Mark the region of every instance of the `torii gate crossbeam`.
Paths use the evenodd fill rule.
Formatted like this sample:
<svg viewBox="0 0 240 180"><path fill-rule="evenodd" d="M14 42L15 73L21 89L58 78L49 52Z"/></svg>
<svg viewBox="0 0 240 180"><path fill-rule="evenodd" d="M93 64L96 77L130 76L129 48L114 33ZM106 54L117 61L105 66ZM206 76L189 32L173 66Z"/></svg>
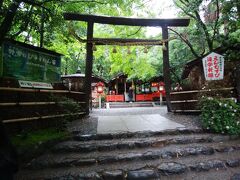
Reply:
<svg viewBox="0 0 240 180"><path fill-rule="evenodd" d="M190 19L188 18L165 19L156 19L136 18L114 17L103 16L89 15L74 13L64 13L64 19L67 20L83 21L87 22L87 52L86 59L85 80L84 87L86 95L86 105L87 103L86 111L89 115L89 103L91 91L91 79L92 75L93 55L93 33L94 23L108 24L115 25L138 26L158 27L162 27L162 36L163 40L167 40L169 38L168 31L168 26L173 27L184 27L189 25ZM169 112L171 111L170 94L171 87L170 76L169 53L168 44L168 40L165 43L166 48L163 52L163 69L165 86L166 94L166 99L168 111Z"/></svg>

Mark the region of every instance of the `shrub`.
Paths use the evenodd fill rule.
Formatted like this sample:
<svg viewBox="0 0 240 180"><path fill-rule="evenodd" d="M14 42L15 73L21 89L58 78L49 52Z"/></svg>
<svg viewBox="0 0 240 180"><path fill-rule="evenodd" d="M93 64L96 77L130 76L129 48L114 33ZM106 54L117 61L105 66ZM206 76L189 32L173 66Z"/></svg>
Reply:
<svg viewBox="0 0 240 180"><path fill-rule="evenodd" d="M202 99L200 104L201 106L201 119L203 127L204 128L211 130L218 133L236 134L240 134L240 106L237 104L232 100L221 99L215 98L206 98Z"/></svg>

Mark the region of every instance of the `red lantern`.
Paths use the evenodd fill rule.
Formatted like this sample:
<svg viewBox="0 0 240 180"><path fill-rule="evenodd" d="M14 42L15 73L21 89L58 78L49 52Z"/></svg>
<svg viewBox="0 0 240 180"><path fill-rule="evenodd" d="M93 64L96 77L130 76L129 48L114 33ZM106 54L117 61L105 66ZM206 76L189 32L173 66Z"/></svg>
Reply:
<svg viewBox="0 0 240 180"><path fill-rule="evenodd" d="M160 82L159 85L159 91L162 93L164 90L164 84L165 86L164 82Z"/></svg>
<svg viewBox="0 0 240 180"><path fill-rule="evenodd" d="M97 93L101 94L102 93L103 93L104 88L104 84L102 82L98 82L96 85L97 89Z"/></svg>
<svg viewBox="0 0 240 180"><path fill-rule="evenodd" d="M151 85L153 87L158 87L158 83L156 82L152 82Z"/></svg>

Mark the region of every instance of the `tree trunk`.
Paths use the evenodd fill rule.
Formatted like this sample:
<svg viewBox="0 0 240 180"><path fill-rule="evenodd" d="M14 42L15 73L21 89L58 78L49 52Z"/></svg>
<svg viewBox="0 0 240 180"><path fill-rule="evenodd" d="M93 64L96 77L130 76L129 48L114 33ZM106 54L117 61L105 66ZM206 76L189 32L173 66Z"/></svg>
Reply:
<svg viewBox="0 0 240 180"><path fill-rule="evenodd" d="M0 26L0 43L1 45L7 33L10 31L13 20L15 16L20 3L20 1L13 1L15 2L11 3L8 9L8 11L3 21Z"/></svg>
<svg viewBox="0 0 240 180"><path fill-rule="evenodd" d="M237 101L240 102L240 65L238 65L235 71L235 80L236 84L237 96Z"/></svg>
<svg viewBox="0 0 240 180"><path fill-rule="evenodd" d="M3 4L3 0L0 0L0 11L2 8Z"/></svg>

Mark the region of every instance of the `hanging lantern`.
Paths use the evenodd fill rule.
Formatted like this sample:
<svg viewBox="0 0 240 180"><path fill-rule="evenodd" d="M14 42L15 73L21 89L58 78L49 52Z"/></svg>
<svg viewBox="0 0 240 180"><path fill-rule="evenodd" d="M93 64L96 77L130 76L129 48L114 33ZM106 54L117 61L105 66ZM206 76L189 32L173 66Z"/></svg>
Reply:
<svg viewBox="0 0 240 180"><path fill-rule="evenodd" d="M112 53L117 53L117 50L115 46L114 47L112 51Z"/></svg>
<svg viewBox="0 0 240 180"><path fill-rule="evenodd" d="M102 82L98 82L96 85L97 89L97 93L101 94L102 92L103 94L104 88L104 84Z"/></svg>
<svg viewBox="0 0 240 180"><path fill-rule="evenodd" d="M93 51L97 51L97 49L95 43L93 43Z"/></svg>
<svg viewBox="0 0 240 180"><path fill-rule="evenodd" d="M146 46L144 49L144 53L148 53L148 50Z"/></svg>
<svg viewBox="0 0 240 180"><path fill-rule="evenodd" d="M163 42L162 48L165 52L167 49L167 48L164 41Z"/></svg>

